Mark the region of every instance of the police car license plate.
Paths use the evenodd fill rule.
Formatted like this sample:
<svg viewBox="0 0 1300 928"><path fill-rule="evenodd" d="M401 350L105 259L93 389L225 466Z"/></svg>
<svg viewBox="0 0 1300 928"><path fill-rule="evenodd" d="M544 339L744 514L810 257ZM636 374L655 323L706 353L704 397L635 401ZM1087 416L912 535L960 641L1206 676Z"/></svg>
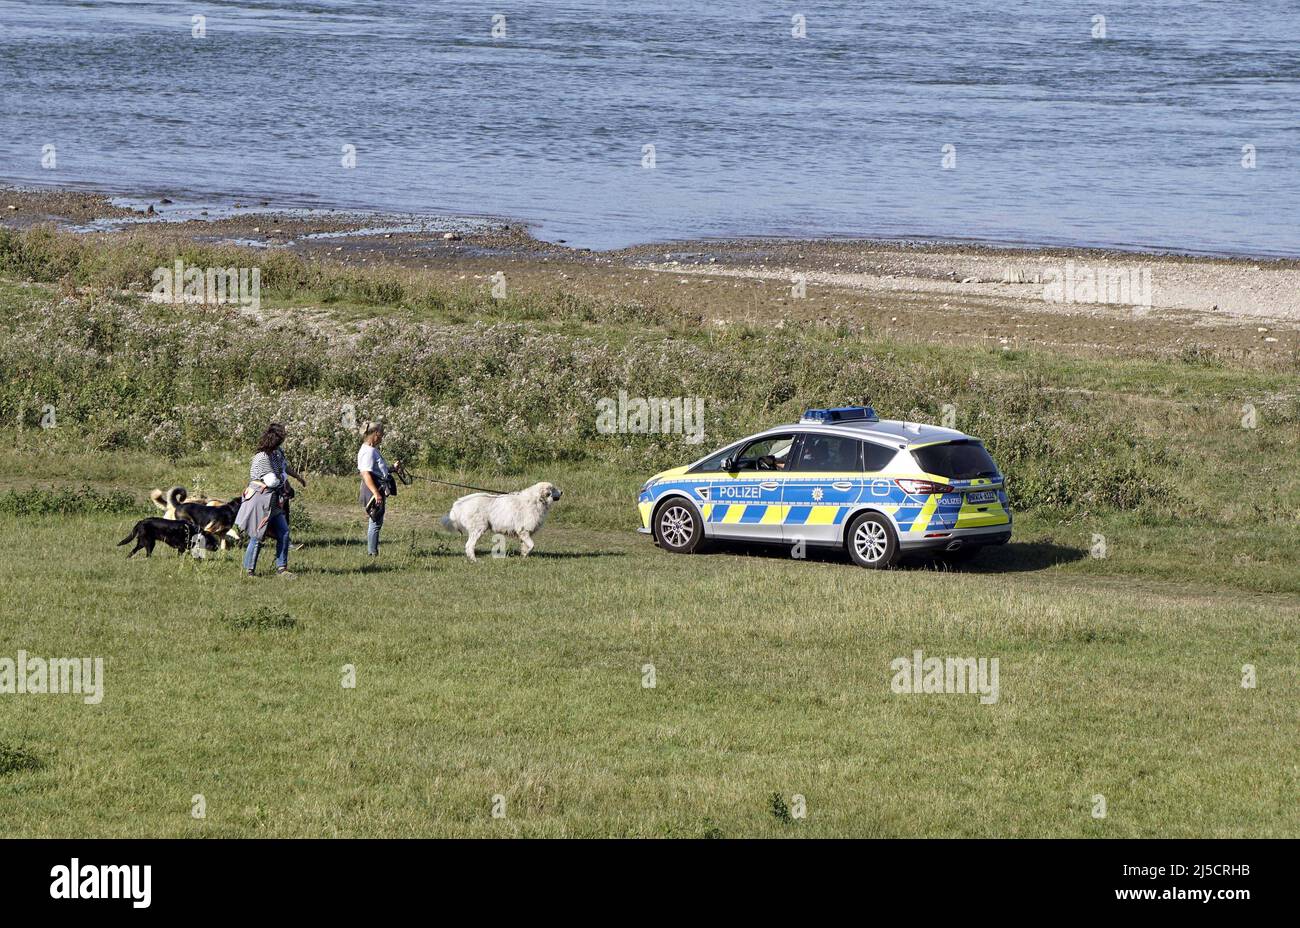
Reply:
<svg viewBox="0 0 1300 928"><path fill-rule="evenodd" d="M971 492L967 494L967 500L971 503L982 503L995 502L998 497L996 491L979 491L977 492Z"/></svg>

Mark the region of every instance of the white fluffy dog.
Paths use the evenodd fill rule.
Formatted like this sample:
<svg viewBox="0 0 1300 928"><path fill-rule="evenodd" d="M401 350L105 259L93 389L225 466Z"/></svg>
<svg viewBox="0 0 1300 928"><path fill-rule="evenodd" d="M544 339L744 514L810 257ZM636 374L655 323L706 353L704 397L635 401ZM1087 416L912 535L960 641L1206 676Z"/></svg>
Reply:
<svg viewBox="0 0 1300 928"><path fill-rule="evenodd" d="M470 561L476 561L475 546L481 535L487 531L519 537L521 554L526 558L535 545L530 535L540 529L551 503L560 499L562 492L551 483L541 482L520 491L502 495L476 493L460 497L441 521L444 526L468 535L465 551Z"/></svg>

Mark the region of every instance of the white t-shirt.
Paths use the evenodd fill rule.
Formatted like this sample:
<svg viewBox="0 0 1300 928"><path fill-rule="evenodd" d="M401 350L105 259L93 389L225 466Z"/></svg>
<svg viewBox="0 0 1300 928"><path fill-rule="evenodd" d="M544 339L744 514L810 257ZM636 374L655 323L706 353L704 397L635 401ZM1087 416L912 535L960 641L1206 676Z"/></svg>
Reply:
<svg viewBox="0 0 1300 928"><path fill-rule="evenodd" d="M369 472L378 474L380 478L387 478L390 472L387 464L377 448L367 443L363 443L359 450L357 458L358 472Z"/></svg>

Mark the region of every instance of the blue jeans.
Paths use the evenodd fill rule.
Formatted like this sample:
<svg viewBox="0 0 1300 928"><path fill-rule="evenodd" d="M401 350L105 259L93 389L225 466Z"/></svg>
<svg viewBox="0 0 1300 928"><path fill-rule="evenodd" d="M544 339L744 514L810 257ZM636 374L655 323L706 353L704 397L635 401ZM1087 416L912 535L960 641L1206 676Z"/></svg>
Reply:
<svg viewBox="0 0 1300 928"><path fill-rule="evenodd" d="M289 524L284 512L278 512L270 517L265 530L276 539L276 555L275 562L277 569L286 569L290 543ZM250 571L255 570L263 539L250 538L243 562L244 569Z"/></svg>
<svg viewBox="0 0 1300 928"><path fill-rule="evenodd" d="M379 537L384 517L385 508L378 508L369 518L369 522L367 530L367 549L369 554L377 556L379 548Z"/></svg>

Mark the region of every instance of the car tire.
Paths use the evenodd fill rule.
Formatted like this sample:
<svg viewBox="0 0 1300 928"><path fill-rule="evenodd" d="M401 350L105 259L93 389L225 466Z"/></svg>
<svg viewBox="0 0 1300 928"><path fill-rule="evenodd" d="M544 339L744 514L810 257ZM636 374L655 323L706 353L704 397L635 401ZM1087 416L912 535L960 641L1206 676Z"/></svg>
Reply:
<svg viewBox="0 0 1300 928"><path fill-rule="evenodd" d="M690 501L680 497L672 497L659 505L654 512L652 520L653 533L656 544L668 551L675 553L693 553L699 549L704 539L703 519L699 511Z"/></svg>
<svg viewBox="0 0 1300 928"><path fill-rule="evenodd" d="M852 561L859 566L872 569L885 569L893 566L899 558L899 543L891 521L885 516L876 512L865 512L854 518L848 526L845 537L847 550Z"/></svg>

